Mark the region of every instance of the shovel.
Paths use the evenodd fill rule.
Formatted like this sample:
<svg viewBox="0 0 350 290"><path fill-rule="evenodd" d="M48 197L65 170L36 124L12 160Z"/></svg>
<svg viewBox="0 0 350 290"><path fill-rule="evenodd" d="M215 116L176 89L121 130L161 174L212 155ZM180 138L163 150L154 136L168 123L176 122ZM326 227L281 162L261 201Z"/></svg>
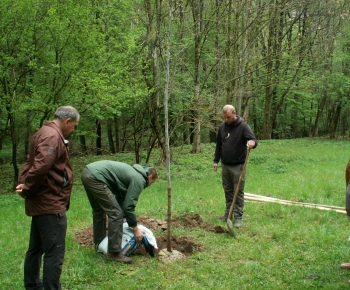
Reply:
<svg viewBox="0 0 350 290"><path fill-rule="evenodd" d="M236 201L237 197L241 184L244 174L245 174L246 166L248 159L250 151L250 149L248 145L247 148L247 152L246 157L242 170L238 183L235 190L234 196L230 209L227 220L227 224L229 232L233 237L236 237L233 229L233 225L231 220L233 211Z"/></svg>

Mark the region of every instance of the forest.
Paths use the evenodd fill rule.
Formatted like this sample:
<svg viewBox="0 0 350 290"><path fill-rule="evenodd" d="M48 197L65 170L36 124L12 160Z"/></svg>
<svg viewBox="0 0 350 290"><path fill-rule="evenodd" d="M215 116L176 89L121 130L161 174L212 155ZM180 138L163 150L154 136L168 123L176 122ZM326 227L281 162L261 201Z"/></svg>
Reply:
<svg viewBox="0 0 350 290"><path fill-rule="evenodd" d="M201 144L215 141L216 128L222 121L222 106L228 103L234 105L238 114L243 117L260 140L312 137L348 138L350 122L350 27L349 18L350 0L313 1L299 0L67 0L1 0L0 8L0 164L12 164L16 175L27 154L30 137L47 120L51 120L58 105L72 105L79 110L81 117L78 129L70 141L71 153L76 156L111 154L118 152L134 152L136 163L147 163L154 147L165 153L165 116L169 116L170 146L190 145L192 154L201 152ZM165 157L161 154L160 161Z"/></svg>

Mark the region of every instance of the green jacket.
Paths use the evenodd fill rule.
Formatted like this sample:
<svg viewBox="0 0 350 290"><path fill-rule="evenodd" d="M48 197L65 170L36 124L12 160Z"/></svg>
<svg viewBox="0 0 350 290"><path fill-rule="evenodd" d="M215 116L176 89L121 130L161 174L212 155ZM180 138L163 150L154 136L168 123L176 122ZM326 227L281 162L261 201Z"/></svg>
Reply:
<svg viewBox="0 0 350 290"><path fill-rule="evenodd" d="M91 163L87 167L96 178L105 183L116 198L123 211L125 217L130 227L134 227L137 226L137 221L135 209L140 194L148 185L148 180L146 170L144 167L138 164L131 166L125 163L108 160L104 160Z"/></svg>

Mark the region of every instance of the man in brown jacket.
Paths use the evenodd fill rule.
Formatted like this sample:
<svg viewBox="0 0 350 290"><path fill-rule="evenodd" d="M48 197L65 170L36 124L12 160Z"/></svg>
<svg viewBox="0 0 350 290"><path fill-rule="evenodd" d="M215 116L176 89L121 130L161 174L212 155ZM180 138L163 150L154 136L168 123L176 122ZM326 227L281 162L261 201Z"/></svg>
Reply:
<svg viewBox="0 0 350 290"><path fill-rule="evenodd" d="M70 106L62 106L56 110L53 121L48 122L35 133L31 140L28 158L22 169L16 190L25 200L25 210L27 215L32 217L29 244L24 263L24 284L26 289L61 289L60 278L65 251L65 240L67 225L66 213L68 209L73 182L73 176L66 139L76 128L80 120L80 116L77 110ZM40 278L40 267L43 253L43 282Z"/></svg>

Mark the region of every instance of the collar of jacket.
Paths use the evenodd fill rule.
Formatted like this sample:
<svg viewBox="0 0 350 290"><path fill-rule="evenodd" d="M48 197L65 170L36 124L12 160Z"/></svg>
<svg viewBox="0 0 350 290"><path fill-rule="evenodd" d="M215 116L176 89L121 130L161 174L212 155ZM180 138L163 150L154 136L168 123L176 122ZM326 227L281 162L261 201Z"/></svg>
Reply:
<svg viewBox="0 0 350 290"><path fill-rule="evenodd" d="M44 125L52 128L56 130L59 134L61 138L63 143L67 146L68 144L68 140L65 139L62 132L58 126L52 121L49 121L44 124Z"/></svg>
<svg viewBox="0 0 350 290"><path fill-rule="evenodd" d="M237 117L235 121L233 123L229 124L225 122L224 121L225 125L225 126L230 127L234 127L241 123L243 120L240 116L237 115Z"/></svg>
<svg viewBox="0 0 350 290"><path fill-rule="evenodd" d="M145 178L146 182L146 188L148 185L148 167L144 167L139 164L135 164L134 163L133 168L137 171Z"/></svg>

